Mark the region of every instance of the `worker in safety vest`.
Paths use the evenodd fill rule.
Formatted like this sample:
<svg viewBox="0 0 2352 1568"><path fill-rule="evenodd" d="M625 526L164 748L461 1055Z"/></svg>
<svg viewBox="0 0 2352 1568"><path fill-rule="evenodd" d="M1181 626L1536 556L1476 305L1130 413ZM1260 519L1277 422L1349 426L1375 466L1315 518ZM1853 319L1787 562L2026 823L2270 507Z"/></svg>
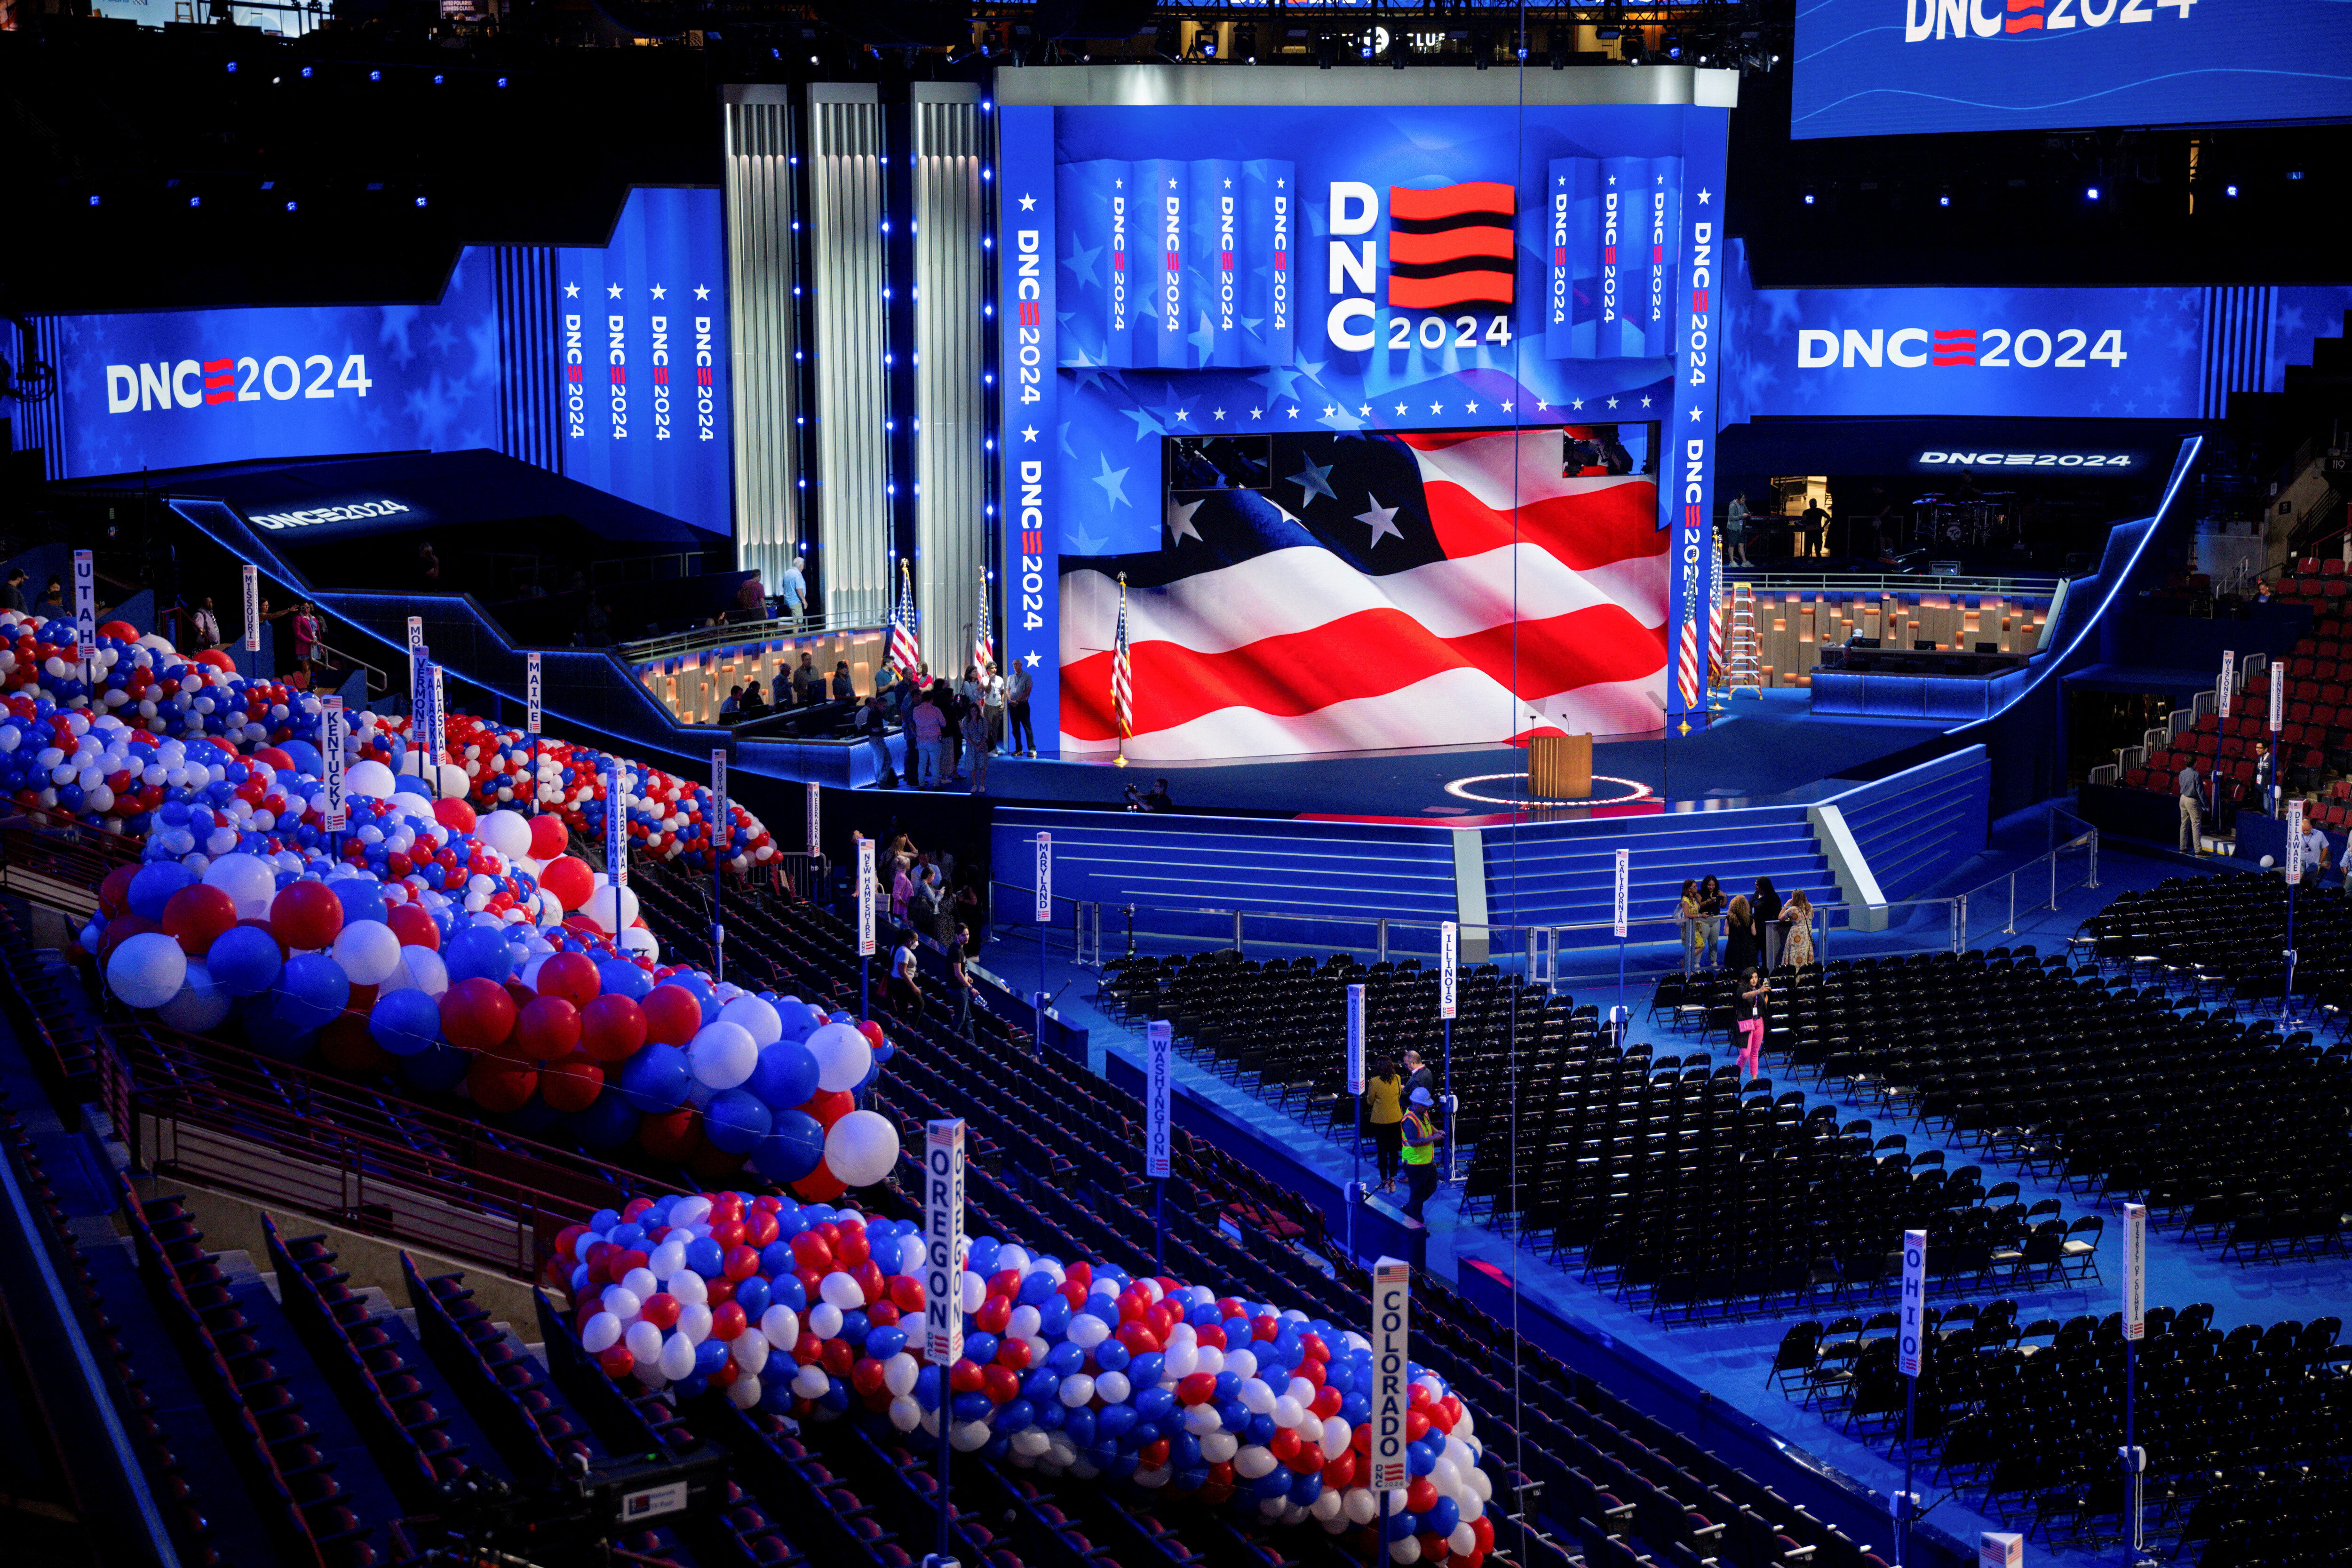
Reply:
<svg viewBox="0 0 2352 1568"><path fill-rule="evenodd" d="M1416 1088L1410 1092L1404 1122L1402 1157L1411 1194L1402 1212L1415 1219L1422 1219L1424 1205L1434 1193L1437 1184L1436 1151L1442 1133L1433 1111L1433 1099L1428 1088Z"/></svg>

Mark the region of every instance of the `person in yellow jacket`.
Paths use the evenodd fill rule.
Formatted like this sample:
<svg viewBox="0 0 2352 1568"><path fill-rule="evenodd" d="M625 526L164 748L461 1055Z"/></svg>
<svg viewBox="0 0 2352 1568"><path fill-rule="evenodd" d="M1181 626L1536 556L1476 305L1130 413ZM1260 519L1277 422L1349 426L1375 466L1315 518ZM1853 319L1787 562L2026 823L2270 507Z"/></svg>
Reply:
<svg viewBox="0 0 2352 1568"><path fill-rule="evenodd" d="M1420 1220L1426 1202L1435 1193L1438 1173L1435 1163L1438 1143L1443 1134L1433 1112L1433 1098L1428 1089L1417 1088L1411 1092L1403 1121L1402 1159L1408 1177L1409 1197L1402 1210L1410 1217Z"/></svg>
<svg viewBox="0 0 2352 1568"><path fill-rule="evenodd" d="M1402 1104L1404 1081L1393 1061L1384 1058L1373 1063L1366 1082L1365 1100L1366 1116L1375 1138L1381 1193L1392 1192L1397 1184L1402 1141L1403 1112Z"/></svg>

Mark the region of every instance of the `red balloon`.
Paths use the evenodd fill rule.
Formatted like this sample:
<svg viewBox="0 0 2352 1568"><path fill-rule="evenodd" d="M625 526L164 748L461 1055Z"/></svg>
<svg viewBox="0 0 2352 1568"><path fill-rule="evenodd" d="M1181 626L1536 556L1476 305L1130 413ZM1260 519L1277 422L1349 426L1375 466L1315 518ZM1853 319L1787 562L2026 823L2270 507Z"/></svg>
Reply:
<svg viewBox="0 0 2352 1568"><path fill-rule="evenodd" d="M136 642L141 635L135 626L127 622L120 620L111 620L98 626L97 630L99 636L126 642Z"/></svg>
<svg viewBox="0 0 2352 1568"><path fill-rule="evenodd" d="M368 1013L364 1007L348 1008L320 1029L318 1042L322 1058L337 1070L360 1075L380 1072L390 1067L389 1058L375 1043L368 1030Z"/></svg>
<svg viewBox="0 0 2352 1568"><path fill-rule="evenodd" d="M1302 1443L1295 1427L1278 1427L1267 1443L1268 1450L1276 1460L1286 1464L1301 1452Z"/></svg>
<svg viewBox="0 0 2352 1568"><path fill-rule="evenodd" d="M825 1271L832 1269L835 1261L831 1245L815 1229L803 1231L793 1238L791 1247L796 1263L800 1268Z"/></svg>
<svg viewBox="0 0 2352 1568"><path fill-rule="evenodd" d="M572 1055L580 1046L583 1031L578 1009L561 995L541 994L521 1008L514 1031L521 1055L534 1061L550 1061Z"/></svg>
<svg viewBox="0 0 2352 1568"><path fill-rule="evenodd" d="M1178 1385L1178 1397L1182 1404L1189 1406L1200 1405L1213 1397L1216 1390L1216 1374L1196 1371L1181 1380Z"/></svg>
<svg viewBox="0 0 2352 1568"><path fill-rule="evenodd" d="M665 1332L676 1326L683 1304L666 1290L645 1298L640 1308L640 1318Z"/></svg>
<svg viewBox="0 0 2352 1568"><path fill-rule="evenodd" d="M598 995L581 1007L579 1015L580 1047L597 1061L611 1063L625 1061L646 1043L646 1028L645 1016L634 999L615 994ZM774 1239L774 1218L770 1215L770 1240Z"/></svg>
<svg viewBox="0 0 2352 1568"><path fill-rule="evenodd" d="M1026 1340L1007 1336L1001 1342L995 1361L997 1364L1020 1372L1027 1370L1032 1357L1032 1348Z"/></svg>
<svg viewBox="0 0 2352 1568"><path fill-rule="evenodd" d="M200 958L207 952L213 941L236 923L237 916L234 899L219 887L195 883L172 894L163 910L161 923L163 932L173 937L187 955Z"/></svg>
<svg viewBox="0 0 2352 1568"><path fill-rule="evenodd" d="M111 919L127 912L130 883L143 866L132 864L121 866L109 872L100 887L100 910Z"/></svg>
<svg viewBox="0 0 2352 1568"><path fill-rule="evenodd" d="M728 1279L740 1281L759 1271L760 1252L749 1247L738 1245L725 1254L724 1273Z"/></svg>
<svg viewBox="0 0 2352 1568"><path fill-rule="evenodd" d="M689 1106L659 1115L646 1117L640 1121L637 1137L642 1147L655 1157L676 1162L688 1158L701 1143L699 1111Z"/></svg>
<svg viewBox="0 0 2352 1568"><path fill-rule="evenodd" d="M1407 1488L1406 1507L1408 1510L1416 1513L1425 1512L1433 1507L1437 1498L1436 1487L1428 1476L1412 1477Z"/></svg>
<svg viewBox="0 0 2352 1568"><path fill-rule="evenodd" d="M281 772L293 772L295 765L291 757L281 749L274 745L259 747L250 754L253 759L267 763L272 769Z"/></svg>
<svg viewBox="0 0 2352 1568"><path fill-rule="evenodd" d="M702 1016L699 1001L682 986L656 986L637 1004L644 1019L646 1039L653 1042L678 1046L688 1044L702 1026Z"/></svg>
<svg viewBox="0 0 2352 1568"><path fill-rule="evenodd" d="M861 1034L866 1037L870 1047L877 1049L887 1043L884 1035L878 1023L869 1019L860 1023L856 1026Z"/></svg>
<svg viewBox="0 0 2352 1568"><path fill-rule="evenodd" d="M791 1190L803 1199L812 1202L830 1202L846 1193L848 1187L827 1168L822 1165L809 1175L792 1184Z"/></svg>
<svg viewBox="0 0 2352 1568"><path fill-rule="evenodd" d="M856 1108L854 1096L847 1091L820 1092L802 1108L827 1129Z"/></svg>
<svg viewBox="0 0 2352 1568"><path fill-rule="evenodd" d="M162 929L157 922L137 915L125 914L118 916L109 921L101 934L97 957L102 964L117 946L132 935L156 931Z"/></svg>
<svg viewBox="0 0 2352 1568"><path fill-rule="evenodd" d="M576 910L585 904L594 887L593 873L585 861L571 855L560 855L548 862L539 879L541 888L555 895L562 908L567 911Z"/></svg>
<svg viewBox="0 0 2352 1568"><path fill-rule="evenodd" d="M1003 1405L1017 1395L1020 1384L1018 1373L1000 1363L991 1363L981 1369L982 1391L993 1404Z"/></svg>
<svg viewBox="0 0 2352 1568"><path fill-rule="evenodd" d="M568 845L569 830L561 816L549 814L530 817L531 841L529 853L531 858L541 860L551 860L563 854Z"/></svg>
<svg viewBox="0 0 2352 1568"><path fill-rule="evenodd" d="M625 1343L616 1343L599 1352L598 1359L600 1364L609 1376L617 1380L630 1373L635 1368L635 1358Z"/></svg>
<svg viewBox="0 0 2352 1568"><path fill-rule="evenodd" d="M1343 1452L1339 1458L1329 1462L1323 1468L1325 1489L1344 1489L1352 1484L1356 1468L1356 1460L1353 1452Z"/></svg>
<svg viewBox="0 0 2352 1568"><path fill-rule="evenodd" d="M497 1056L478 1055L469 1063L467 1082L474 1101L487 1110L509 1113L525 1104L538 1086L539 1073Z"/></svg>
<svg viewBox="0 0 2352 1568"><path fill-rule="evenodd" d="M322 950L331 944L344 923L341 902L324 882L313 880L296 881L278 892L271 905L269 921L272 931L289 951Z"/></svg>
<svg viewBox="0 0 2352 1568"><path fill-rule="evenodd" d="M1429 1562L1443 1562L1451 1555L1450 1544L1446 1537L1433 1532L1423 1532L1417 1537L1422 1552L1422 1560Z"/></svg>
<svg viewBox="0 0 2352 1568"><path fill-rule="evenodd" d="M516 1008L512 998L503 985L484 976L474 976L451 986L440 998L439 1008L443 1034L458 1048L480 1052L494 1050L505 1042L516 1021Z"/></svg>
<svg viewBox="0 0 2352 1568"><path fill-rule="evenodd" d="M601 981L594 962L583 952L562 952L551 955L541 963L537 975L537 990L541 995L562 997L576 1008L584 1006L601 993Z"/></svg>
<svg viewBox="0 0 2352 1568"><path fill-rule="evenodd" d="M433 803L433 814L436 821L455 831L472 834L477 828L477 817L472 806L463 800L452 797L438 800Z"/></svg>
<svg viewBox="0 0 2352 1568"><path fill-rule="evenodd" d="M603 1067L583 1053L574 1053L549 1062L541 1072L540 1095L551 1109L568 1113L587 1109L598 1098L604 1084Z"/></svg>
<svg viewBox="0 0 2352 1568"><path fill-rule="evenodd" d="M439 929L430 915L419 904L405 903L394 906L387 910L386 921L404 946L415 945L437 951L440 944Z"/></svg>

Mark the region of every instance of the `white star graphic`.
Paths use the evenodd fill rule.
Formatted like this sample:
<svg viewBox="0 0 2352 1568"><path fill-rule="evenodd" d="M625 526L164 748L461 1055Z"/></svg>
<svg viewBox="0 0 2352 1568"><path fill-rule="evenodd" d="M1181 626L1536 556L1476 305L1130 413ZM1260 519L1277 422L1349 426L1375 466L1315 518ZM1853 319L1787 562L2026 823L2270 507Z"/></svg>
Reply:
<svg viewBox="0 0 2352 1568"><path fill-rule="evenodd" d="M1475 415L1478 410L1478 404L1475 401L1465 402L1465 410L1467 414Z"/></svg>
<svg viewBox="0 0 2352 1568"><path fill-rule="evenodd" d="M1571 400L1570 406L1572 411L1581 411L1585 401L1580 398Z"/></svg>
<svg viewBox="0 0 2352 1568"><path fill-rule="evenodd" d="M1170 526L1171 534L1171 548L1180 545L1186 537L1204 543L1192 521L1193 515L1206 502L1202 499L1185 505L1171 506Z"/></svg>
<svg viewBox="0 0 2352 1568"><path fill-rule="evenodd" d="M1407 405L1401 402L1394 406L1394 413L1399 416L1404 416L1407 412Z"/></svg>
<svg viewBox="0 0 2352 1568"><path fill-rule="evenodd" d="M1547 411L1550 405L1545 400L1538 399L1537 407L1538 412ZM1580 403L1577 406L1580 407Z"/></svg>
<svg viewBox="0 0 2352 1568"><path fill-rule="evenodd" d="M1619 401L1617 397L1612 396L1607 399L1607 406L1611 409L1615 409L1618 405Z"/></svg>
<svg viewBox="0 0 2352 1568"><path fill-rule="evenodd" d="M1369 416L1371 413L1371 407L1368 403L1360 406L1359 413L1360 416Z"/></svg>
<svg viewBox="0 0 2352 1568"><path fill-rule="evenodd" d="M1213 417L1221 422L1225 418L1225 410L1219 408L1213 411Z"/></svg>
<svg viewBox="0 0 2352 1568"><path fill-rule="evenodd" d="M1371 509L1364 513L1357 514L1355 521L1366 523L1371 528L1371 536L1367 547L1368 551L1375 547L1383 536L1394 536L1402 539L1402 531L1395 525L1392 520L1400 509L1396 507L1381 507L1376 496L1368 495Z"/></svg>
<svg viewBox="0 0 2352 1568"><path fill-rule="evenodd" d="M1290 477L1286 482L1296 483L1302 488L1301 508L1319 495L1336 500L1336 493L1328 481L1332 465L1316 465L1307 460L1304 465L1300 473Z"/></svg>
<svg viewBox="0 0 2352 1568"><path fill-rule="evenodd" d="M1690 412L1692 422L1701 422L1702 413L1700 408L1694 406Z"/></svg>
<svg viewBox="0 0 2352 1568"><path fill-rule="evenodd" d="M566 298L577 298L580 291L579 287L575 282L565 285Z"/></svg>
<svg viewBox="0 0 2352 1568"><path fill-rule="evenodd" d="M616 283L608 285L608 297L617 299L622 295L622 286Z"/></svg>
<svg viewBox="0 0 2352 1568"><path fill-rule="evenodd" d="M1644 395L1641 400L1642 406L1645 408L1652 406L1653 399L1648 395Z"/></svg>
<svg viewBox="0 0 2352 1568"><path fill-rule="evenodd" d="M1108 505L1114 507L1119 504L1132 504L1124 494L1123 479L1131 469L1126 468L1112 469L1108 464L1107 457L1097 457L1101 471L1090 480L1104 489Z"/></svg>
<svg viewBox="0 0 2352 1568"><path fill-rule="evenodd" d="M652 296L656 300L665 300L667 292L665 285L654 285L651 289Z"/></svg>
<svg viewBox="0 0 2352 1568"><path fill-rule="evenodd" d="M1034 443L1038 439L1040 433L1034 426L1024 427L1021 433L1024 442Z"/></svg>
<svg viewBox="0 0 2352 1568"><path fill-rule="evenodd" d="M1703 188L1697 195L1697 201L1700 205L1706 205L1709 204L1711 193Z"/></svg>
<svg viewBox="0 0 2352 1568"><path fill-rule="evenodd" d="M1328 419L1331 417L1335 411L1334 405L1328 404L1323 406L1322 413L1322 417Z"/></svg>
<svg viewBox="0 0 2352 1568"><path fill-rule="evenodd" d="M1505 401L1500 405L1502 411L1507 414L1514 411L1514 403L1510 401Z"/></svg>
<svg viewBox="0 0 2352 1568"><path fill-rule="evenodd" d="M1293 404L1286 411L1286 416L1295 420L1298 416L1299 409L1298 405Z"/></svg>
<svg viewBox="0 0 2352 1568"><path fill-rule="evenodd" d="M1433 415L1442 414L1442 403L1433 402L1430 407Z"/></svg>
<svg viewBox="0 0 2352 1568"><path fill-rule="evenodd" d="M1033 651L1022 656L1024 662L1030 668L1034 668L1040 666L1042 657L1040 653Z"/></svg>
<svg viewBox="0 0 2352 1568"><path fill-rule="evenodd" d="M1169 188L1173 189L1178 188L1179 184L1179 180L1175 177L1171 176L1169 180Z"/></svg>
<svg viewBox="0 0 2352 1568"><path fill-rule="evenodd" d="M694 290L695 298L698 300L706 300L709 297L710 289L706 286L697 286Z"/></svg>
<svg viewBox="0 0 2352 1568"><path fill-rule="evenodd" d="M1179 407L1174 411L1173 417L1174 422L1181 423L1187 421L1188 416L1184 409Z"/></svg>
<svg viewBox="0 0 2352 1568"><path fill-rule="evenodd" d="M1233 181L1229 178L1223 180L1223 187L1229 190L1232 186Z"/></svg>
<svg viewBox="0 0 2352 1568"><path fill-rule="evenodd" d="M1255 407L1250 411L1249 417L1255 421L1262 417L1262 409Z"/></svg>
<svg viewBox="0 0 2352 1568"><path fill-rule="evenodd" d="M1034 210L1035 205L1035 197L1032 195L1024 195L1019 198L1021 209L1025 212Z"/></svg>

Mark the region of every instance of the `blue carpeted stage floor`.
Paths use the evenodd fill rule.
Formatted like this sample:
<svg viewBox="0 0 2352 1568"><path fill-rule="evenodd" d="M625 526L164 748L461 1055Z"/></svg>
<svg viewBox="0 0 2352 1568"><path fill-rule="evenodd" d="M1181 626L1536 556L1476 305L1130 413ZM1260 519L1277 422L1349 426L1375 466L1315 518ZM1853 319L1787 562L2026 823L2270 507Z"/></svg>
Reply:
<svg viewBox="0 0 2352 1568"><path fill-rule="evenodd" d="M1431 1206L1430 1267L1455 1279L1466 1260L1483 1260L1515 1279L1525 1298L1551 1316L1582 1324L1588 1336L1630 1348L1765 1426L1819 1468L1852 1478L1883 1499L1901 1486L1902 1465L1768 1386L1766 1374L1782 1334L1804 1315L1663 1330L1535 1251L1460 1215L1454 1189L1444 1189ZM2146 1297L2151 1305L2213 1304L2218 1327L2352 1313L2352 1258L2244 1268L2166 1232L2151 1237ZM1334 1184L1348 1182L1357 1169L1343 1131L1337 1139L1271 1108L1192 1061L1179 1061L1178 1090ZM2101 887L2063 896L2059 909L2020 916L2014 936L2000 933L2005 912L1998 891L1979 896L1994 908L1972 928L1971 943L2033 942L2048 952L2119 891L2204 868L2179 856L2111 851L2101 858ZM2021 1321L2110 1313L2120 1307L2120 1215L2110 1208L2032 1178L2021 1178L2025 1202L2057 1197L2068 1220L2096 1212L2108 1219L2095 1278L2053 1289L2017 1292L1988 1288L1936 1296L1934 1305L2015 1299ZM1059 945L1046 957L1046 983L1060 991L1059 1016L1090 1031L1090 1050L1098 1069L1108 1056L1140 1064L1141 1037L1092 1005L1096 972L1072 966ZM2000 824L1992 850L1956 871L1938 892L1952 893L2026 861L2047 841L2048 827L2038 811ZM1927 1468L1917 1477L1930 1522L1970 1546L1980 1530L2012 1528L1979 1509L1982 1498L1929 1486ZM1807 1104L1836 1103L1842 1120L1871 1119L1878 1134L1903 1133L1912 1152L1944 1147L1950 1167L1980 1163L1981 1156L1882 1111L1807 1088ZM990 947L982 963L1024 994L1038 975L1036 947L1026 932ZM1948 928L1940 917L1914 931L1846 938L1845 954L1927 950L1948 943ZM1680 957L1677 949L1633 949L1627 997L1641 1018L1650 983ZM2127 1556L2119 1547L2053 1549L2036 1540L2033 1561L2090 1568L2120 1568ZM1615 995L1613 962L1606 973L1564 976L1562 987L1606 1005ZM1663 1052L1685 1056L1692 1044L1663 1024L1635 1028ZM1757 745L1777 726L1748 722ZM1988 1180L2010 1179L2015 1173L1988 1168ZM1808 1087L1779 1080L1779 1090Z"/></svg>
<svg viewBox="0 0 2352 1568"><path fill-rule="evenodd" d="M1153 779L1165 776L1180 810L1190 812L1444 818L1507 814L1510 807L1447 794L1448 783L1483 775L1507 775L1502 780L1466 786L1481 795L1517 795L1512 781L1525 779L1526 752L1514 747L1459 747L1251 761L1177 763L993 760L988 773L988 795L998 803L1119 805L1127 784L1148 790ZM1939 722L1813 717L1802 690L1779 690L1740 699L1688 736L1654 735L1596 740L1595 773L1637 782L1654 797L1643 808L1663 809L1659 803L1725 805L1819 791L1824 779L1929 742L1947 727ZM1623 795L1623 789L1596 784L1596 795ZM1545 816L1575 815L1573 808L1546 808Z"/></svg>

